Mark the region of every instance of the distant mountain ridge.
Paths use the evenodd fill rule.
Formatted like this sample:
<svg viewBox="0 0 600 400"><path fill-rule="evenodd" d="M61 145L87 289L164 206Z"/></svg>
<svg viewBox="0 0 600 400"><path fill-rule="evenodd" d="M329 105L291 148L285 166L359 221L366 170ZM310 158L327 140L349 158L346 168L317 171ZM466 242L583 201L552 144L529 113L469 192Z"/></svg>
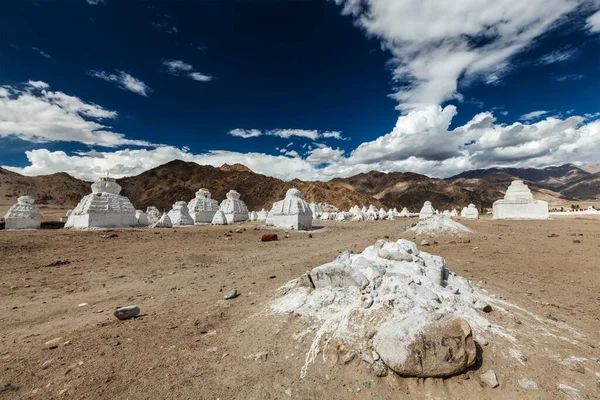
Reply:
<svg viewBox="0 0 600 400"><path fill-rule="evenodd" d="M461 208L470 203L489 208L495 200L502 198L510 182L515 179L524 179L537 198L553 202L582 199L600 198L600 172L593 174L571 164L540 169L530 168L496 168L468 171L446 179L432 178L412 172L400 172L384 173L377 171L359 174L346 178L336 178L327 182L294 180L286 181L256 173L242 164L225 165L218 167L175 160L137 175L116 180L123 188L122 194L128 197L137 209L144 209L151 204L163 210L169 210L174 202L181 200L190 201L198 189L204 187L210 190L214 199L221 201L229 190L237 190L251 210L270 209L273 203L283 198L289 188L298 187L307 201L329 203L344 211L355 205L391 208L407 207L411 210L419 210L425 200L431 200L437 209ZM16 197L27 194L33 196L39 204L65 210L74 207L82 197L90 193L90 183L75 178L65 173L28 177L0 168L0 207L5 210L16 201Z"/></svg>

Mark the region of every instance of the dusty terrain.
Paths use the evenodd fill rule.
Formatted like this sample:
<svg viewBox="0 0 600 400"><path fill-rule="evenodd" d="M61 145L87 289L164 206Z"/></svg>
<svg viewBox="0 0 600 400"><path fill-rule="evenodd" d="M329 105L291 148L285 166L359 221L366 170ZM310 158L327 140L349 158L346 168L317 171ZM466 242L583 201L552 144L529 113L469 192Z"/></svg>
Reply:
<svg viewBox="0 0 600 400"><path fill-rule="evenodd" d="M14 232L0 231L0 389L9 383L11 390L0 391L0 399L288 399L569 399L556 388L561 383L577 389L591 399L600 398L598 379L600 351L600 218L582 217L540 221L462 221L476 232L462 238L438 237L426 251L446 257L448 267L507 303L503 312L495 305L488 318L516 336L516 344L494 337L482 349L480 365L466 373L447 379L413 379L394 376L376 378L362 360L343 365L329 354L310 365L306 378L299 378L312 337L306 320L292 315L267 315L269 301L278 295L278 287L309 269L334 259L342 250L361 251L382 237L413 239L402 230L411 220L364 223L324 223L326 229L311 234L295 232L277 242L260 243L260 236L267 231L255 222L235 225L246 230L225 241L224 233L233 227L198 227L168 230L122 230L87 232L52 230ZM117 305L139 304L143 316L120 322L111 313ZM495 389L479 384L479 375L489 369L495 370L501 386ZM524 377L538 382L539 390L523 390L517 382ZM242 294L233 300L223 300L224 292L234 287ZM581 357L576 366L567 367L559 362L568 357ZM511 348L526 354L526 362L511 356ZM58 347L50 349L44 343L57 338Z"/></svg>

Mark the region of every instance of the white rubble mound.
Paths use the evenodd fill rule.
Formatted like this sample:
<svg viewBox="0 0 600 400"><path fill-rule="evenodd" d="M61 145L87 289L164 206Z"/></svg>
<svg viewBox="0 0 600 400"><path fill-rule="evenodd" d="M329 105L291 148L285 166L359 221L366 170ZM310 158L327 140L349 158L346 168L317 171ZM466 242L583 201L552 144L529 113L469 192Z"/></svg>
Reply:
<svg viewBox="0 0 600 400"><path fill-rule="evenodd" d="M195 194L195 198L190 201L187 206L190 215L196 224L207 223L211 223L215 213L219 208L219 203L215 200L211 198L211 194L209 190L201 187Z"/></svg>
<svg viewBox="0 0 600 400"><path fill-rule="evenodd" d="M271 211L272 217L272 222L275 227L291 228L297 230L307 230L312 228L313 213L308 203L302 199L301 192L295 188L291 188L286 193L285 199L274 203Z"/></svg>
<svg viewBox="0 0 600 400"><path fill-rule="evenodd" d="M17 199L17 203L12 206L7 212L4 217L5 221L5 229L39 229L41 225L42 215L32 196L22 196Z"/></svg>
<svg viewBox="0 0 600 400"><path fill-rule="evenodd" d="M499 327L491 326L488 320L478 311L485 298L473 289L467 280L447 270L444 258L418 250L414 242L402 239L395 242L380 240L359 254L343 253L334 261L315 268L307 274L289 282L280 289L284 295L269 303L273 313L293 313L309 318L310 324L316 324L316 333L300 376L305 377L309 365L321 351L324 357L328 344L333 341L332 347L372 360L373 350L376 350L389 367L395 370L386 359L399 363L407 358L406 350L383 344L376 348L376 340L370 341L377 333L380 337L385 330L404 321L416 326L450 316L463 318L474 331L500 333ZM420 332L416 329L405 338L412 339L409 335L416 335ZM385 354L388 350L394 354Z"/></svg>
<svg viewBox="0 0 600 400"><path fill-rule="evenodd" d="M461 216L462 218L471 219L478 219L479 217L479 212L477 208L474 204L469 204L468 207L464 207L461 212Z"/></svg>
<svg viewBox="0 0 600 400"><path fill-rule="evenodd" d="M548 203L541 200L535 200L529 188L520 180L516 180L511 183L506 192L504 199L498 200L493 203L493 219L548 219Z"/></svg>
<svg viewBox="0 0 600 400"><path fill-rule="evenodd" d="M135 215L135 210L128 198L119 194L121 191L121 186L116 183L115 179L106 177L100 179L91 185L92 189L92 193L83 197L79 203L70 215L65 225L65 228L81 228L85 229L94 228L115 228L134 227L138 224Z"/></svg>
<svg viewBox="0 0 600 400"><path fill-rule="evenodd" d="M177 201L173 206L171 211L169 211L168 215L170 219L173 226L187 226L194 225L194 221L190 215L187 207L187 203L184 201Z"/></svg>
<svg viewBox="0 0 600 400"><path fill-rule="evenodd" d="M228 223L226 216L222 210L218 210L215 214L211 222L212 225L227 225Z"/></svg>
<svg viewBox="0 0 600 400"><path fill-rule="evenodd" d="M162 215L158 208L154 206L148 206L146 210L146 214L148 219L149 225L151 226L158 222Z"/></svg>
<svg viewBox="0 0 600 400"><path fill-rule="evenodd" d="M152 223L152 228L172 228L172 222L170 218L167 213L163 213L159 220L153 224Z"/></svg>
<svg viewBox="0 0 600 400"><path fill-rule="evenodd" d="M442 215L434 215L421 220L413 226L407 228L407 231L416 233L418 235L426 235L449 234L454 235L471 232L471 230L465 226L453 220L449 217Z"/></svg>
<svg viewBox="0 0 600 400"><path fill-rule="evenodd" d="M136 210L135 214L136 222L137 220L137 225L141 227L145 227L149 225L149 223L148 216L141 210Z"/></svg>
<svg viewBox="0 0 600 400"><path fill-rule="evenodd" d="M244 202L240 199L240 195L236 190L231 190L226 194L226 199L221 202L220 208L226 216L228 225L234 222L247 220L249 214L246 206Z"/></svg>
<svg viewBox="0 0 600 400"><path fill-rule="evenodd" d="M436 214L436 210L433 207L431 202L429 201L425 201L424 205L420 211L419 214L419 219L424 219Z"/></svg>

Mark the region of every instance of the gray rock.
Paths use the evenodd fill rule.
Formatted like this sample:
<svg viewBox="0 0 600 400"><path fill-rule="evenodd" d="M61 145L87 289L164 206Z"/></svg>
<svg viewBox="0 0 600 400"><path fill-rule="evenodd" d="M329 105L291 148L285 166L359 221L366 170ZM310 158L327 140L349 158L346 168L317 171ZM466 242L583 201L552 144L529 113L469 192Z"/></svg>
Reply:
<svg viewBox="0 0 600 400"><path fill-rule="evenodd" d="M488 370L488 371L480 375L480 378L482 382L493 388L495 388L499 386L499 381L498 383L497 377L494 371L492 370Z"/></svg>
<svg viewBox="0 0 600 400"><path fill-rule="evenodd" d="M363 274L356 270L348 267L345 264L334 262L315 267L310 273L310 277L316 289L329 286L338 287L345 287L356 286L363 290L369 283L368 279Z"/></svg>
<svg viewBox="0 0 600 400"><path fill-rule="evenodd" d="M140 308L136 305L133 305L129 306L120 306L116 308L113 314L116 317L120 320L124 320L132 318L136 316L140 313Z"/></svg>
<svg viewBox="0 0 600 400"><path fill-rule="evenodd" d="M412 316L402 321L386 324L381 327L373 339L373 347L386 365L400 375L415 377L441 377L455 375L463 371L476 362L476 349L471 329L469 325L464 319L436 314Z"/></svg>
<svg viewBox="0 0 600 400"><path fill-rule="evenodd" d="M42 365L42 369L46 369L50 367L50 366L54 361L54 359L50 359L45 361L44 362Z"/></svg>
<svg viewBox="0 0 600 400"><path fill-rule="evenodd" d="M579 372L577 373L585 374L585 368L581 361L576 358L572 357L564 359L560 361L560 363L568 368L572 371Z"/></svg>
<svg viewBox="0 0 600 400"><path fill-rule="evenodd" d="M569 396L574 400L584 400L584 396L582 395L581 394L579 390L573 388L563 384L559 384L558 389Z"/></svg>
<svg viewBox="0 0 600 400"><path fill-rule="evenodd" d="M348 364L353 361L356 357L356 353L354 351L350 351L345 354L344 355L341 360L344 365Z"/></svg>
<svg viewBox="0 0 600 400"><path fill-rule="evenodd" d="M479 300L478 299L474 305L474 309L475 308L482 311L486 313L488 313L492 311L492 307L487 303L483 301Z"/></svg>
<svg viewBox="0 0 600 400"><path fill-rule="evenodd" d="M57 348L60 343L62 343L62 337L59 337L48 341L45 343L45 347L49 349L53 349Z"/></svg>
<svg viewBox="0 0 600 400"><path fill-rule="evenodd" d="M529 379L523 378L518 380L519 384L522 388L523 388L527 390L538 390L538 386L537 383Z"/></svg>
<svg viewBox="0 0 600 400"><path fill-rule="evenodd" d="M237 291L237 289L231 289L224 295L224 299L226 300L233 299L239 296L239 294Z"/></svg>
<svg viewBox="0 0 600 400"><path fill-rule="evenodd" d="M381 360L377 360L372 364L371 368L374 375L378 377L383 377L387 375L388 373L388 368L385 363Z"/></svg>
<svg viewBox="0 0 600 400"><path fill-rule="evenodd" d="M430 246L430 244L427 240L423 239L421 242L421 246Z"/></svg>

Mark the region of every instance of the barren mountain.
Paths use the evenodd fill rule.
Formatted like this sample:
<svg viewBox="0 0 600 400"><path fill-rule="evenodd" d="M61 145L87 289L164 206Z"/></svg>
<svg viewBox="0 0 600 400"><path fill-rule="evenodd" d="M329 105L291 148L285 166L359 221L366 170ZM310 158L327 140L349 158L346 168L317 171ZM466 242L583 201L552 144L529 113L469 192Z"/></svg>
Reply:
<svg viewBox="0 0 600 400"><path fill-rule="evenodd" d="M580 179L562 186L560 189L561 194L568 198L575 199L596 199L600 198L600 172L583 177Z"/></svg>

